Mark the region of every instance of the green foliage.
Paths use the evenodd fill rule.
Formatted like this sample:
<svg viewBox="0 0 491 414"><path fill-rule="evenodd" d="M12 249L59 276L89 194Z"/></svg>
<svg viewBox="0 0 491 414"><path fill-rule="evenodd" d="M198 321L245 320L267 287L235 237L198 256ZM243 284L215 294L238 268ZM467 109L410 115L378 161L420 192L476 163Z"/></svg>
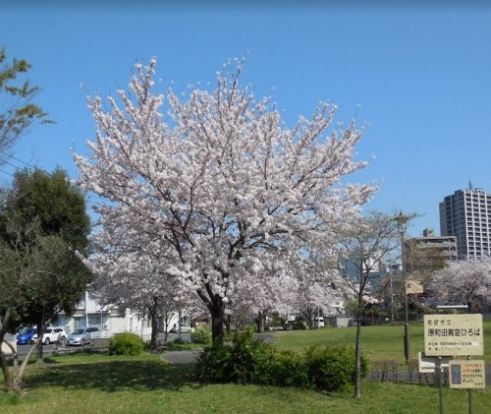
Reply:
<svg viewBox="0 0 491 414"><path fill-rule="evenodd" d="M231 344L210 347L205 350L197 366L197 378L203 382L219 382L250 383L264 385L308 387L326 391L343 390L354 382L354 352L347 348L331 345L323 347L313 347L305 353L297 353L289 351L280 350L271 345L262 342L249 331L235 336ZM367 364L364 358L362 364L363 375L367 370Z"/></svg>
<svg viewBox="0 0 491 414"><path fill-rule="evenodd" d="M355 361L355 354L353 350L346 347L341 347L331 344L323 346L314 346L307 350L305 357L308 376L312 385L319 390L328 391L334 391L346 389L354 380L356 368ZM362 372L362 376L366 375L368 369L368 365L366 359L362 357L361 362Z"/></svg>
<svg viewBox="0 0 491 414"><path fill-rule="evenodd" d="M0 112L0 154L7 150L14 142L33 122L38 121L45 123L53 123L45 117L48 115L37 105L32 103L32 100L39 90L39 88L31 85L27 79L23 82L17 83L18 77L26 73L31 69L31 65L24 59L14 59L10 62L7 61L7 57L5 49L0 49L0 100L2 103L2 112Z"/></svg>
<svg viewBox="0 0 491 414"><path fill-rule="evenodd" d="M255 356L256 360L255 373L255 382L259 384L282 386L289 386L304 387L308 385L309 381L306 368L302 354L289 351L280 350L271 346L267 346L262 349L263 352L258 352Z"/></svg>
<svg viewBox="0 0 491 414"><path fill-rule="evenodd" d="M68 176L62 169L56 169L52 174L39 169L29 170L25 169L16 173L12 188L6 195L6 200L0 211L0 237L5 243L0 252L3 260L7 260L7 256L16 256L18 262L15 273L10 273L10 277L15 283L6 284L0 283L10 293L16 291L14 307L23 323L41 326L58 312L62 310L70 314L90 279L90 273L75 255L74 250L84 251L89 231L89 219L85 211L85 201L80 191L71 184ZM0 311L5 305L0 294ZM8 248L13 249L11 254L6 253Z"/></svg>
<svg viewBox="0 0 491 414"><path fill-rule="evenodd" d="M204 327L197 329L191 333L191 340L193 343L207 345L211 343L212 335L211 336L211 331L209 327Z"/></svg>
<svg viewBox="0 0 491 414"><path fill-rule="evenodd" d="M109 355L139 355L144 349L144 343L139 336L133 333L125 332L116 334L112 337L109 343Z"/></svg>
<svg viewBox="0 0 491 414"><path fill-rule="evenodd" d="M292 329L295 330L306 330L307 328L304 321L298 320L297 320L292 323Z"/></svg>
<svg viewBox="0 0 491 414"><path fill-rule="evenodd" d="M16 171L12 189L7 195L7 199L0 222L0 231L3 238L11 243L21 246L28 244L32 244L37 236L59 235L74 249L81 251L85 249L88 243L88 235L90 231L90 222L86 212L84 196L78 189L72 185L66 172L59 168L55 169L52 174L37 168L32 170L27 169Z"/></svg>

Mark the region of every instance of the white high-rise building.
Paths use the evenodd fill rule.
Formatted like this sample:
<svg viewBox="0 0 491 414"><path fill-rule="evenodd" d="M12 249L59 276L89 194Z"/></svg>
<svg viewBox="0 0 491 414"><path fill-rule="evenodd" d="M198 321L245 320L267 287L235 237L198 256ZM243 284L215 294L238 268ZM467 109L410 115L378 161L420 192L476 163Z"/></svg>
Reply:
<svg viewBox="0 0 491 414"><path fill-rule="evenodd" d="M485 256L491 256L491 194L487 194L483 189L473 189L470 185L469 189L455 191L453 195L446 196L439 206L440 210L440 224L442 236L456 236L457 240L457 248L459 259L472 258L479 258Z"/></svg>

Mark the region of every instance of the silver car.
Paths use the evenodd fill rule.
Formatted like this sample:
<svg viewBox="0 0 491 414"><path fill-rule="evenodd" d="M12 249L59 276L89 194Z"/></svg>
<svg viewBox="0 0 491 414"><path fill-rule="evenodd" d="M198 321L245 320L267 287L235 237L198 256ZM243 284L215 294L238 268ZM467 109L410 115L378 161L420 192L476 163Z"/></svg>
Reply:
<svg viewBox="0 0 491 414"><path fill-rule="evenodd" d="M77 329L67 337L66 344L69 345L81 345L90 344L92 339L100 336L99 328L95 327L89 327L87 328L81 328Z"/></svg>

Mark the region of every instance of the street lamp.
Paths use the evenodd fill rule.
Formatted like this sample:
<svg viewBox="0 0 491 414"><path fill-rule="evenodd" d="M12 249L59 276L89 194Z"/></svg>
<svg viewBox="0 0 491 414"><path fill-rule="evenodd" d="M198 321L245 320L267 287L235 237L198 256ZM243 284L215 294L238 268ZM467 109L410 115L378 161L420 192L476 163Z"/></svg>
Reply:
<svg viewBox="0 0 491 414"><path fill-rule="evenodd" d="M401 271L402 279L404 283L404 307L405 311L404 334L404 352L406 363L407 365L410 357L410 340L409 323L408 300L404 262L404 238L407 228L408 221L410 220L411 216L406 215L401 211L396 215L394 216L394 220L396 221L400 237L401 251Z"/></svg>

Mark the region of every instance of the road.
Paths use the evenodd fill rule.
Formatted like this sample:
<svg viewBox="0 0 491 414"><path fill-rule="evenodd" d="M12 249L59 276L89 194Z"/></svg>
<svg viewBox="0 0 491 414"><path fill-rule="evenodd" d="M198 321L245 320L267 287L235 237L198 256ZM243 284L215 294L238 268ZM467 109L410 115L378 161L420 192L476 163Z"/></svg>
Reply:
<svg viewBox="0 0 491 414"><path fill-rule="evenodd" d="M88 349L107 346L107 339L94 339L92 344L88 345L66 347L67 349L72 350ZM21 357L26 355L31 345L17 345L18 355ZM49 345L43 345L43 352L45 355L49 355L59 346L55 344L51 344ZM179 337L179 334L175 333L168 333L168 340L169 342L173 341ZM182 340L189 342L190 340L190 333L182 333L181 336ZM163 340L163 334L159 336L159 340Z"/></svg>

